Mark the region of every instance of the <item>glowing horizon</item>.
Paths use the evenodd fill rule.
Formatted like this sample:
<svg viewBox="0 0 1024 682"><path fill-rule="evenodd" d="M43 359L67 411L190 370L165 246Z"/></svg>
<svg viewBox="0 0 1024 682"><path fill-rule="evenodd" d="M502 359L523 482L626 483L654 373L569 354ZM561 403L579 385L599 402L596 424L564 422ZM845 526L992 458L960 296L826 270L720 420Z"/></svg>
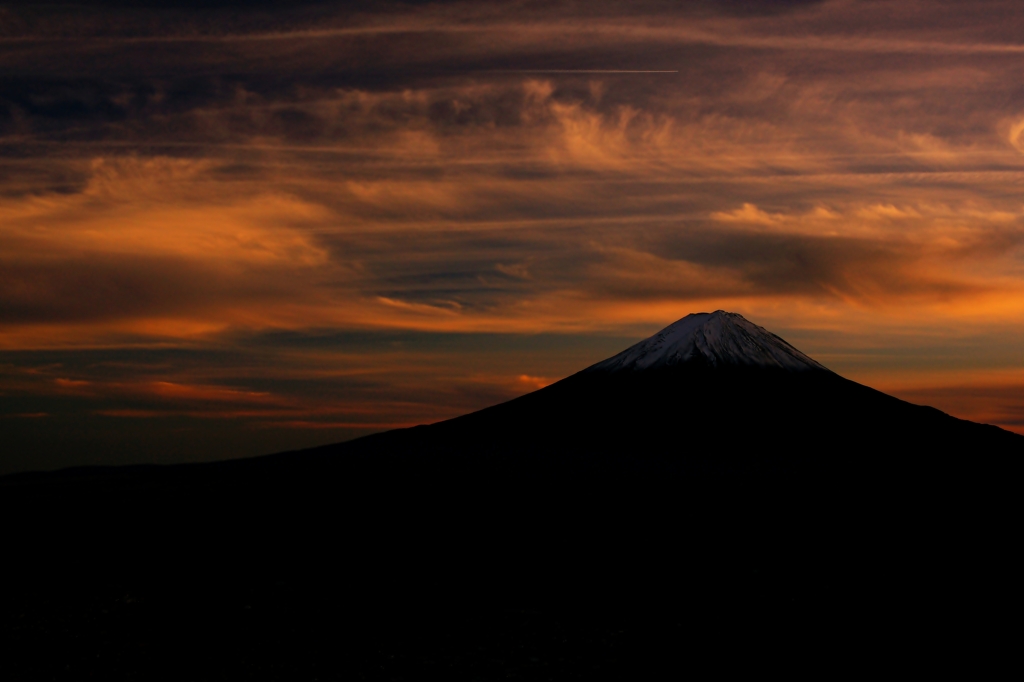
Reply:
<svg viewBox="0 0 1024 682"><path fill-rule="evenodd" d="M740 313L846 377L949 413L1024 433L1024 97L1019 93L1022 26L1012 3L824 2L759 3L728 0L687 4L631 3L628 15L616 3L526 5L297 3L288 10L167 0L132 9L11 4L0 15L0 420L16 444L0 471L83 464L243 456L341 440L376 430L443 419L513 397L599 361L691 312L723 309Z"/></svg>

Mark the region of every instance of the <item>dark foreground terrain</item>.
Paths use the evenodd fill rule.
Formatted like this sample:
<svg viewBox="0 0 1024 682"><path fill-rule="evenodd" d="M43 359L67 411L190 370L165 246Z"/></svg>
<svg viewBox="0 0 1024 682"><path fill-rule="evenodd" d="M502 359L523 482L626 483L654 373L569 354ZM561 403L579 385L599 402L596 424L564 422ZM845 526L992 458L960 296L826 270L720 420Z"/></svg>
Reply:
<svg viewBox="0 0 1024 682"><path fill-rule="evenodd" d="M656 679L735 676L739 671L832 676L846 671L912 673L938 668L978 674L1001 664L1014 648L1020 606L1020 466L1024 437L913 406L828 373L686 367L599 377L585 372L515 401L444 423L383 434L336 446L249 460L202 465L78 470L0 478L4 526L2 626L7 679L204 680L243 679L328 680Z"/></svg>

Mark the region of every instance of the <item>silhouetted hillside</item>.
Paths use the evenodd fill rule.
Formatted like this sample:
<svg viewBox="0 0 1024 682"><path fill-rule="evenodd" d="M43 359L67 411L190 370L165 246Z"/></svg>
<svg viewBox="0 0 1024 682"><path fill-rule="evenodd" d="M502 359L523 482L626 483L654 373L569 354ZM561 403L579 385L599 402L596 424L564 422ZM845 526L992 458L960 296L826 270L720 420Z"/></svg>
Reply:
<svg viewBox="0 0 1024 682"><path fill-rule="evenodd" d="M986 627L1019 603L1014 539L1018 530L1021 436L907 403L842 378L740 316L720 312L687 318L617 356L530 395L446 422L370 436L349 443L255 459L188 466L87 469L0 478L5 518L9 519L7 637L19 645L27 665L58 674L67 656L75 670L152 679L415 679L445 673L452 679L589 679L709 664L755 665L766 656L808 664L807 646L864 662L886 652L920 656L941 641L965 653L980 630L991 644L1006 633ZM109 658L88 657L98 646Z"/></svg>

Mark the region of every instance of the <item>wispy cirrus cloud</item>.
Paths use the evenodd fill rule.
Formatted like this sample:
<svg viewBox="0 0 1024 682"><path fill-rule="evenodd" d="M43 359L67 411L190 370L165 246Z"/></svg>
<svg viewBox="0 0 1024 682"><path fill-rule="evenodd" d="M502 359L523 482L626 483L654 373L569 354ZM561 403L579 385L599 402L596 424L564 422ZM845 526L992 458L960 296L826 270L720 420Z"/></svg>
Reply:
<svg viewBox="0 0 1024 682"><path fill-rule="evenodd" d="M0 16L0 347L18 371L0 373L0 397L17 396L6 414L51 414L44 422L85 414L185 430L204 413L261 433L278 447L304 424L325 438L448 416L530 390L694 309L732 308L788 335L854 378L877 378L896 363L919 378L1013 366L1006 339L1024 330L1024 228L1020 25L1011 4L812 2L774 3L723 2L610 4L320 3L197 6L171 0L127 7L118 3L52 8L9 2ZM382 354L372 345L329 354L317 345L327 334L417 334L398 354ZM132 374L80 365L80 358L107 352L161 358ZM503 335L544 339L545 348L513 360ZM206 390L241 391L233 402L200 399ZM1011 400L985 413L1012 426ZM942 399L955 412L959 379ZM556 337L591 351L568 354ZM245 392L269 396L267 404L241 399ZM269 350L260 339L289 338Z"/></svg>

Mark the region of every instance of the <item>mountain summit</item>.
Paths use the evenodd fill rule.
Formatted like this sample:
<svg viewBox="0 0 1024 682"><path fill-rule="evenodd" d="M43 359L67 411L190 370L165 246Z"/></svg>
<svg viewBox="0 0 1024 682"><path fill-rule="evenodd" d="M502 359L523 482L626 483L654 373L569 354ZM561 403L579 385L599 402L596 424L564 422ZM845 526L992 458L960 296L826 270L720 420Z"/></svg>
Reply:
<svg viewBox="0 0 1024 682"><path fill-rule="evenodd" d="M688 364L712 367L742 366L781 369L792 371L828 371L825 367L798 350L781 338L737 314L719 310L712 313L698 313L690 314L622 352L585 370L587 372L607 372L634 371Z"/></svg>

